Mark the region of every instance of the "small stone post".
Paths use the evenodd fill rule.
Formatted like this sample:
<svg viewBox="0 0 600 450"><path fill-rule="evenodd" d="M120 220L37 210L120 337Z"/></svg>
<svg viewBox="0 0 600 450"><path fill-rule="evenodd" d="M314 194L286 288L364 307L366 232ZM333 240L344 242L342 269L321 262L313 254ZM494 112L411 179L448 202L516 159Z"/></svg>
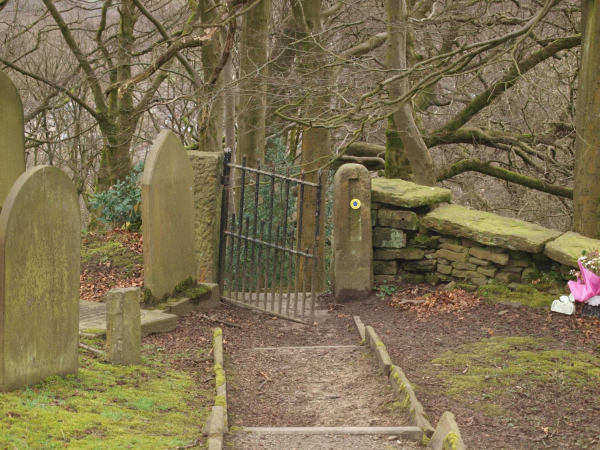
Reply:
<svg viewBox="0 0 600 450"><path fill-rule="evenodd" d="M141 292L140 288L118 288L109 291L106 304L107 338L106 359L115 364L126 365L139 364L141 360L140 347L141 349L141 324L140 301Z"/></svg>
<svg viewBox="0 0 600 450"><path fill-rule="evenodd" d="M371 178L368 171L364 166L357 164L345 164L336 173L334 178L333 207L334 257L334 295L337 302L342 302L365 299L370 295L372 288L372 243L371 220Z"/></svg>

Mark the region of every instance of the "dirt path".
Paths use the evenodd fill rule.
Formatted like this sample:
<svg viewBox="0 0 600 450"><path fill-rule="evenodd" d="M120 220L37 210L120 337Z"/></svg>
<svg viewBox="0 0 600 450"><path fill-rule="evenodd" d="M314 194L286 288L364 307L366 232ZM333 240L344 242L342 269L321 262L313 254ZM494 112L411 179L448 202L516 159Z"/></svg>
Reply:
<svg viewBox="0 0 600 450"><path fill-rule="evenodd" d="M396 399L384 376L378 370L372 355L364 346L360 346L356 332L350 328L332 327L330 321L337 321L336 313L322 309L317 316L318 326L309 327L279 319L274 320L265 316L255 315L258 323L237 332L227 344L225 367L228 379L228 400L229 424L234 430L238 427L370 427L410 426L408 418L394 404ZM268 435L234 432L226 437L227 448L246 449L262 448L269 449L389 449L416 448L412 443L401 440L396 436L332 435ZM267 325L259 334L255 326Z"/></svg>

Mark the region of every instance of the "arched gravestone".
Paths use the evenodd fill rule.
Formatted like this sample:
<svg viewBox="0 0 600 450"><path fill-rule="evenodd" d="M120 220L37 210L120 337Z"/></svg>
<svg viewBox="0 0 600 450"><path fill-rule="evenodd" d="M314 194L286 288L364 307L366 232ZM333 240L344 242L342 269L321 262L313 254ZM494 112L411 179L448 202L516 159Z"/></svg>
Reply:
<svg viewBox="0 0 600 450"><path fill-rule="evenodd" d="M14 184L7 197L0 218L0 390L10 390L38 382L52 375L76 374L78 365L78 329L79 313L80 237L81 224L78 197L75 189L68 176L58 168L47 166L39 166L26 171Z"/></svg>
<svg viewBox="0 0 600 450"><path fill-rule="evenodd" d="M194 191L194 175L190 160L183 146L177 136L169 130L163 130L159 134L148 155L141 182L142 188L142 216L144 244L144 270L145 286L155 298L160 299L173 293L176 285L187 278L196 276Z"/></svg>
<svg viewBox="0 0 600 450"><path fill-rule="evenodd" d="M4 72L0 71L0 211L11 188L16 181L25 171L24 128L23 108L20 96L16 88L11 80Z"/></svg>

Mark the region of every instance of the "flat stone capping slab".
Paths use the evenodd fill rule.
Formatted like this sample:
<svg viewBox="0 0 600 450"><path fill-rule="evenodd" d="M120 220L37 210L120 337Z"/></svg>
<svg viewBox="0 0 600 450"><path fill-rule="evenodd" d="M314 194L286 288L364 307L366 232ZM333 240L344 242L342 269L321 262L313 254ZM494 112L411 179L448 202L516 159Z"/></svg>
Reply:
<svg viewBox="0 0 600 450"><path fill-rule="evenodd" d="M371 201L374 202L408 208L414 208L423 206L427 206L439 203L450 202L452 197L450 190L436 187L423 186L399 179L384 179L381 178L372 180L371 195Z"/></svg>
<svg viewBox="0 0 600 450"><path fill-rule="evenodd" d="M398 366L392 366L389 381L392 388L399 396L400 403L407 412L414 424L422 430L429 438L434 433L434 429L425 413L422 405L417 399L412 386L403 372Z"/></svg>
<svg viewBox="0 0 600 450"><path fill-rule="evenodd" d="M591 239L574 232L566 232L555 240L547 244L544 250L544 254L552 259L566 265L578 268L577 259L582 256L583 251L589 252L595 250L600 250L600 240Z"/></svg>
<svg viewBox="0 0 600 450"><path fill-rule="evenodd" d="M213 406L211 414L209 429L209 435L208 450L221 450L223 447L224 421L224 408L221 406Z"/></svg>
<svg viewBox="0 0 600 450"><path fill-rule="evenodd" d="M364 323L361 321L360 316L353 316L353 321L362 341L360 342L366 342L366 329Z"/></svg>
<svg viewBox="0 0 600 450"><path fill-rule="evenodd" d="M80 300L79 333L83 335L102 335L106 333L106 306L104 303ZM153 333L162 333L176 330L178 317L172 314L168 314L158 311L141 309L141 332L142 338Z"/></svg>
<svg viewBox="0 0 600 450"><path fill-rule="evenodd" d="M290 434L305 435L392 435L407 438L412 440L421 441L423 434L421 430L417 427L410 426L408 427L245 427L241 428L240 432L267 434L290 435Z"/></svg>
<svg viewBox="0 0 600 450"><path fill-rule="evenodd" d="M390 375L392 364L391 359L383 343L379 338L374 330L371 326L366 326L366 339L375 354L381 368L386 376Z"/></svg>
<svg viewBox="0 0 600 450"><path fill-rule="evenodd" d="M209 287L211 290L196 299L185 298L169 299L166 303L159 305L158 309L165 313L173 314L179 317L193 311L203 311L217 307L220 303L220 289L218 284L208 283L197 283L200 285Z"/></svg>
<svg viewBox="0 0 600 450"><path fill-rule="evenodd" d="M539 253L543 251L546 243L559 237L563 233L520 220L509 218L486 212L473 210L456 205L446 205L427 214L421 222L423 226L442 234L464 237L483 244L533 253Z"/></svg>
<svg viewBox="0 0 600 450"><path fill-rule="evenodd" d="M454 415L450 412L444 412L440 420L436 429L427 446L428 449L443 450L447 449L454 450L463 450L466 448L464 444L457 424Z"/></svg>

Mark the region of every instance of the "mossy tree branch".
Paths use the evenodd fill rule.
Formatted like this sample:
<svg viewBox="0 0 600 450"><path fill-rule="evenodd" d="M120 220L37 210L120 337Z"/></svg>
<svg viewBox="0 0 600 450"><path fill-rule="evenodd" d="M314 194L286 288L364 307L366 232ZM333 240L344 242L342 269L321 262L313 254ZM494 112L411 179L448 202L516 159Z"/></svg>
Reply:
<svg viewBox="0 0 600 450"><path fill-rule="evenodd" d="M483 162L477 159L467 159L459 161L448 168L437 173L437 181L440 182L454 177L465 172L472 171L488 175L517 184L539 191L566 198L573 199L573 189L568 187L554 185L547 182L520 174L498 167L493 166L489 163Z"/></svg>

